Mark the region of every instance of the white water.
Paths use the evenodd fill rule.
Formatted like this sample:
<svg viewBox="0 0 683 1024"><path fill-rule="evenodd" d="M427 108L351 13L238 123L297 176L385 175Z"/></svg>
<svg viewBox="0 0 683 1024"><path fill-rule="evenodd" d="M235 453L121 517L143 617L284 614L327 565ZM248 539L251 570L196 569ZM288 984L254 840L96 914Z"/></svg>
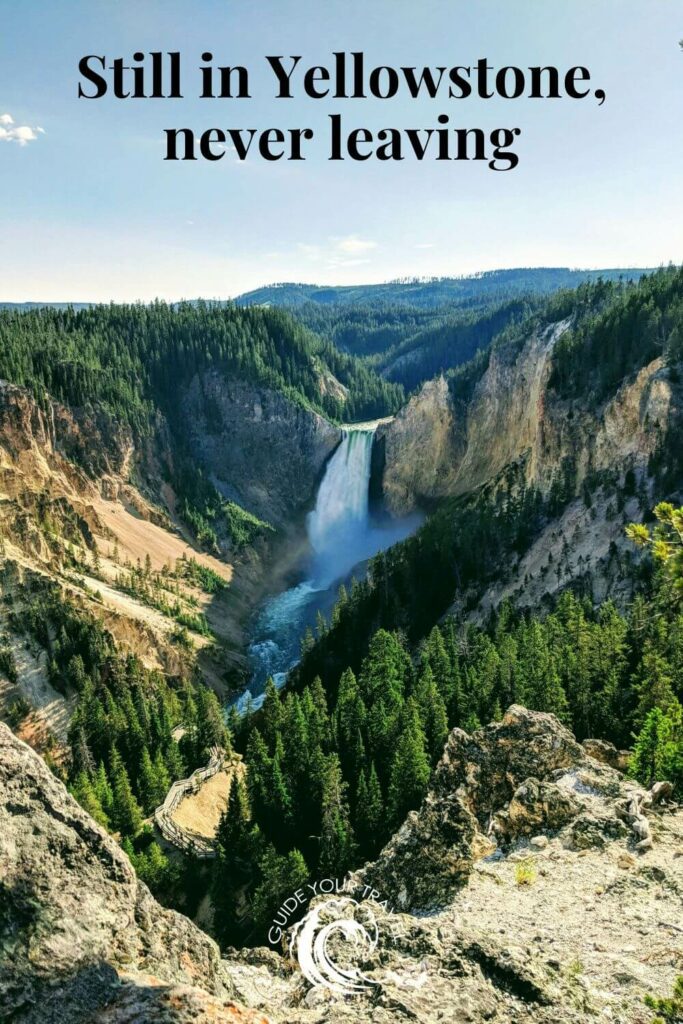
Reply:
<svg viewBox="0 0 683 1024"><path fill-rule="evenodd" d="M368 531L369 493L372 448L374 431L346 431L341 443L329 462L318 492L315 508L308 516L307 527L309 540L314 553L313 578L319 586L327 585L340 578L367 555L362 552Z"/></svg>
<svg viewBox="0 0 683 1024"><path fill-rule="evenodd" d="M279 687L283 684L289 671L299 659L301 638L308 626L314 627L318 611L328 616L335 602L339 585L358 567L373 555L413 532L421 518L415 515L399 521L374 522L369 511L369 491L374 428L344 430L341 442L329 461L319 488L314 509L307 516L307 531L311 553L301 572L302 579L296 585L266 601L255 621L249 651L252 674L250 688L237 701L238 707L243 710L250 701L254 709L260 706L265 679L271 674Z"/></svg>

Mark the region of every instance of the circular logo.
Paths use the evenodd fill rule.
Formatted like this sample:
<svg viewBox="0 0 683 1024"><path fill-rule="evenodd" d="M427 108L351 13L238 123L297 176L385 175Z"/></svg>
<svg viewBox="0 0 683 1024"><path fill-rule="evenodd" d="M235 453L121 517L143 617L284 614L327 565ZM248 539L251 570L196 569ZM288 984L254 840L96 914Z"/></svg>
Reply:
<svg viewBox="0 0 683 1024"><path fill-rule="evenodd" d="M367 901L359 902L349 897L340 897L323 901L314 907L294 926L289 946L290 956L297 959L303 974L312 986L326 988L337 994L355 994L371 988L377 984L361 972L356 964L378 947L378 928L374 914Z"/></svg>

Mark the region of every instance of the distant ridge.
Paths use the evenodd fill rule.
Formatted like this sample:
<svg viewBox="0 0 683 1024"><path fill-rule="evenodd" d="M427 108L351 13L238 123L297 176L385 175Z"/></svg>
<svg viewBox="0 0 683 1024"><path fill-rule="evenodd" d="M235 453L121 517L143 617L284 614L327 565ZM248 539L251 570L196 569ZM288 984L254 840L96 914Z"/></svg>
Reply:
<svg viewBox="0 0 683 1024"><path fill-rule="evenodd" d="M14 310L21 312L45 308L52 308L61 310L71 308L75 310L86 309L98 303L80 302L42 302L38 301L20 302L8 302L0 301L0 309L9 310Z"/></svg>
<svg viewBox="0 0 683 1024"><path fill-rule="evenodd" d="M432 308L447 304L468 305L487 300L492 292L504 289L508 296L527 294L547 294L562 288L573 288L584 282L602 278L612 280L621 278L635 280L655 268L572 269L561 268L520 268L480 272L469 276L416 279L403 279L372 285L331 286L286 282L262 287L239 295L233 301L240 305L274 305L282 307L298 307L310 302L325 305L361 305L378 302Z"/></svg>
<svg viewBox="0 0 683 1024"><path fill-rule="evenodd" d="M488 299L492 293L504 289L508 297L525 294L547 294L562 288L574 288L583 282L602 278L608 280L636 280L658 268L617 268L575 269L564 267L538 267L482 271L467 275L446 277L402 278L376 284L330 286L295 282L277 282L239 294L231 300L205 299L209 304L219 304L231 301L241 306L272 305L283 307L298 307L312 302L321 305L362 305L379 302L433 309L443 305L475 305ZM0 301L0 309L23 311L46 308L79 310L109 302L27 301L23 302Z"/></svg>

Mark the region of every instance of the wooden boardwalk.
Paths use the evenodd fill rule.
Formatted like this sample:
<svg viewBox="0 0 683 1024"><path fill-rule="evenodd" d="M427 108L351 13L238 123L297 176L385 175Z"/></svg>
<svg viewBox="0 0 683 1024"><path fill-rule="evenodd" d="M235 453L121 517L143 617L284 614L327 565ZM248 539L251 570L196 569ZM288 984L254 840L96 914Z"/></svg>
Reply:
<svg viewBox="0 0 683 1024"><path fill-rule="evenodd" d="M174 782L169 789L163 802L154 812L154 821L164 838L185 852L191 853L201 859L215 858L215 850L213 841L189 828L179 826L172 816L181 801L190 794L197 793L206 780L223 770L229 770L236 767L241 760L241 755L233 753L229 755L221 748L215 747L211 749L209 761L206 766L198 768L189 778Z"/></svg>

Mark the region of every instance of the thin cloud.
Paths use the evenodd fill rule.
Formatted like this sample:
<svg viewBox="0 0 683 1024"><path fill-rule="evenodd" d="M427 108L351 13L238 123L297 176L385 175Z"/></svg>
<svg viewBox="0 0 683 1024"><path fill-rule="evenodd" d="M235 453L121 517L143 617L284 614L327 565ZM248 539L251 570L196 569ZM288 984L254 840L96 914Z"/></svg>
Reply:
<svg viewBox="0 0 683 1024"><path fill-rule="evenodd" d="M297 247L299 252L309 260L330 269L335 269L353 267L365 265L372 261L366 256L379 245L375 242L367 239L363 239L356 235L331 236L325 244L317 244L299 243Z"/></svg>
<svg viewBox="0 0 683 1024"><path fill-rule="evenodd" d="M13 117L8 113L0 114L0 141L9 142L15 142L22 147L26 146L29 142L36 141L41 134L45 134L44 128L38 126L34 128L26 125L17 125Z"/></svg>
<svg viewBox="0 0 683 1024"><path fill-rule="evenodd" d="M415 249L423 250L430 249L434 247L434 243L419 243L414 245Z"/></svg>
<svg viewBox="0 0 683 1024"><path fill-rule="evenodd" d="M349 235L349 236L333 238L332 240L339 252L350 255L355 255L369 251L377 248L377 243L373 241L362 239L355 235Z"/></svg>

